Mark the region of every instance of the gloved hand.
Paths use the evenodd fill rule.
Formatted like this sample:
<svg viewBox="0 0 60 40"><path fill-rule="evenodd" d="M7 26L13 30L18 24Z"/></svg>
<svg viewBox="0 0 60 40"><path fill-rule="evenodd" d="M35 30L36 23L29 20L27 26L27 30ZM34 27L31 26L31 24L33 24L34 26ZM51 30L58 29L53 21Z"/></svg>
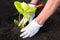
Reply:
<svg viewBox="0 0 60 40"><path fill-rule="evenodd" d="M25 28L21 29L21 32L23 32L20 36L20 37L25 38L34 36L39 30L43 25L39 25L35 20L35 19L31 21Z"/></svg>

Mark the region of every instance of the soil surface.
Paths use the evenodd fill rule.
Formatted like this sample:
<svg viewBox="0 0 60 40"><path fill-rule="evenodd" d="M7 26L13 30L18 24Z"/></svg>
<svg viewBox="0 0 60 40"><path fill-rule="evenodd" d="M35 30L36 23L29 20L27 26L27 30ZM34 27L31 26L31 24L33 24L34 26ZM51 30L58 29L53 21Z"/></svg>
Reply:
<svg viewBox="0 0 60 40"><path fill-rule="evenodd" d="M16 18L17 18L18 15L14 15L18 12L17 11L15 8L13 3L15 3L13 2L17 0L0 0L0 40L60 40L60 7L58 7L54 14L46 21L44 25L40 30L34 37L30 38L23 39L19 37L20 33L21 35L20 28L14 24L13 20ZM43 7L41 9L37 9L36 13L36 17L38 15L39 11L41 11ZM31 2L28 0L18 0L22 2L23 1L27 2L27 3ZM37 2L40 3L41 3L41 1ZM42 3L43 3L43 2L42 1Z"/></svg>

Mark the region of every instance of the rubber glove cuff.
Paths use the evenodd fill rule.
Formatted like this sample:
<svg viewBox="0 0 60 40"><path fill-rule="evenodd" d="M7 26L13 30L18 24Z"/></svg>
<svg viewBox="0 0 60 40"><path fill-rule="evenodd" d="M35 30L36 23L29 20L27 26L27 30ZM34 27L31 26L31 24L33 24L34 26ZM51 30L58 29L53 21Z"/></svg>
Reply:
<svg viewBox="0 0 60 40"><path fill-rule="evenodd" d="M37 5L30 3L29 6L31 7L35 7Z"/></svg>

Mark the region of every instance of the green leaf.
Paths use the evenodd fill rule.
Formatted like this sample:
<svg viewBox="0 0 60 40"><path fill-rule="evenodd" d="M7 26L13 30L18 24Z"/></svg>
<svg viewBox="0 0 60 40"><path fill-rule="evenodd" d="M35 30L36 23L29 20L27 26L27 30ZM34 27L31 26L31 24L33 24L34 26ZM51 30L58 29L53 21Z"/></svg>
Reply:
<svg viewBox="0 0 60 40"><path fill-rule="evenodd" d="M36 9L35 7L30 7L26 12L30 13L31 15L31 13L34 14Z"/></svg>
<svg viewBox="0 0 60 40"><path fill-rule="evenodd" d="M14 19L14 24L17 25L18 25L19 21L18 23L18 20Z"/></svg>
<svg viewBox="0 0 60 40"><path fill-rule="evenodd" d="M24 21L21 26L21 28L24 28L24 24L25 26Z"/></svg>
<svg viewBox="0 0 60 40"><path fill-rule="evenodd" d="M24 13L23 14L24 18L29 18L30 14L31 13L26 12Z"/></svg>
<svg viewBox="0 0 60 40"><path fill-rule="evenodd" d="M17 1L15 1L14 4L19 13L21 13L21 15L24 11L21 6L21 2Z"/></svg>
<svg viewBox="0 0 60 40"><path fill-rule="evenodd" d="M22 1L21 6L24 10L25 11L29 9L30 7L27 3L23 2Z"/></svg>
<svg viewBox="0 0 60 40"><path fill-rule="evenodd" d="M29 18L30 15L35 13L36 8L32 7L31 6L28 10L23 13L23 15L25 18Z"/></svg>

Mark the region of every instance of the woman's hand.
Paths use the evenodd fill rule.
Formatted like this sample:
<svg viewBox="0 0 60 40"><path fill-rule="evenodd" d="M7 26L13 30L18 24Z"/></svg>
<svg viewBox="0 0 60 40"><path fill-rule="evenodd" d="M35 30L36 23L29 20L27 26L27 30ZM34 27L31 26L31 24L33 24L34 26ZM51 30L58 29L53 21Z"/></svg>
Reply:
<svg viewBox="0 0 60 40"><path fill-rule="evenodd" d="M47 19L53 14L59 5L60 0L48 0L45 6L41 12L35 19L36 20L32 20L26 27L21 30L21 32L24 32L19 36L25 38L34 36L39 30L43 25L41 24L44 24Z"/></svg>
<svg viewBox="0 0 60 40"><path fill-rule="evenodd" d="M31 21L25 28L21 29L21 32L23 32L20 36L20 37L25 38L34 36L39 30L43 25L39 25L35 20L35 19Z"/></svg>

